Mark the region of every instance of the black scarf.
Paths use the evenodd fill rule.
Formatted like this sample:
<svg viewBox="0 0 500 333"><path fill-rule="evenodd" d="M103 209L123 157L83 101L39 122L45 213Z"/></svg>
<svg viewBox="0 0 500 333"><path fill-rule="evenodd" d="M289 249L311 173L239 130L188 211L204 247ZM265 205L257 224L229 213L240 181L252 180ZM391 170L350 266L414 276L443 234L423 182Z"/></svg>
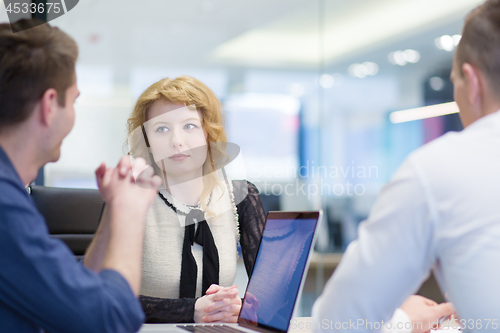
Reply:
<svg viewBox="0 0 500 333"><path fill-rule="evenodd" d="M191 250L193 244L196 243L203 247L203 265L202 288L202 295L205 295L207 290L211 284L219 284L219 262L218 251L209 226L202 211L198 209L192 209L187 215L185 221L185 231L182 252L182 258L181 269L179 298L196 298L196 292L198 269L196 262ZM160 192L159 194L163 201L177 214L177 210ZM198 222L198 229L195 228L195 222Z"/></svg>

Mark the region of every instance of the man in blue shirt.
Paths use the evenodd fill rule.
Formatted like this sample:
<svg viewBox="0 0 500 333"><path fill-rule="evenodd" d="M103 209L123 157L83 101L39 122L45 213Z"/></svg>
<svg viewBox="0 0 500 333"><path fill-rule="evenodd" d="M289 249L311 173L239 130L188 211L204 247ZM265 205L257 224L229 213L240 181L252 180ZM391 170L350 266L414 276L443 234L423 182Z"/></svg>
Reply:
<svg viewBox="0 0 500 333"><path fill-rule="evenodd" d="M58 29L46 24L37 26L33 20L22 20L17 23L19 32L13 33L9 24L0 24L0 332L39 332L43 329L50 332L136 332L143 322L143 313L137 298L140 286L143 233L145 216L156 195L154 188L162 181L150 173L139 180L144 183L141 187L136 185L132 175L145 169L144 160L131 164L124 156L116 168L108 168L103 164L96 171L97 181L106 206L99 228L82 264L76 262L70 251L61 241L49 238L44 219L35 207L24 187L36 177L38 169L48 162L59 160L61 142L73 127L74 115L73 104L79 93L76 83L75 68L78 49L73 39Z"/></svg>

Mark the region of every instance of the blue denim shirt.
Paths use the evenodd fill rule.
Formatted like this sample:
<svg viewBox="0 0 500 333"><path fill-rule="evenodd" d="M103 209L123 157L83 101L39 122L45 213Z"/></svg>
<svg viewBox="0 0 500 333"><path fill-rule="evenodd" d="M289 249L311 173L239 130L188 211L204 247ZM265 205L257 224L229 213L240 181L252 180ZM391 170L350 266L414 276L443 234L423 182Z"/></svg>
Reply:
<svg viewBox="0 0 500 333"><path fill-rule="evenodd" d="M0 146L0 332L39 332L43 329L51 333L64 332L137 332L145 318L138 299L134 295L128 283L121 274L113 270L106 270L96 273L77 262L69 249L62 241L50 238L43 216L38 212L8 157Z"/></svg>

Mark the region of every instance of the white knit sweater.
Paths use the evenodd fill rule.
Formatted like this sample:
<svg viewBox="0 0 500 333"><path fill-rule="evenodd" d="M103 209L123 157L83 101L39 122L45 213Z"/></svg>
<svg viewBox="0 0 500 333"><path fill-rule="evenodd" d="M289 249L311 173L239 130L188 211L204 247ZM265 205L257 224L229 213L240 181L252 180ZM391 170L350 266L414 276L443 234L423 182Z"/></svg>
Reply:
<svg viewBox="0 0 500 333"><path fill-rule="evenodd" d="M174 212L158 195L147 215L144 243L143 272L140 295L164 298L179 298L179 292L182 256L182 249L184 237L184 224L185 216ZM207 216L207 221L209 225L218 251L220 268L219 277L219 285L224 286L229 286L233 283L236 273L237 248L238 236L238 219L234 202L232 185L229 181L229 192L226 187L223 192L218 186L213 190L209 207L215 212L214 216ZM192 248L192 252L198 267L196 297L202 296L202 261L203 255L202 246L194 244ZM187 213L191 209L174 198L163 189L159 192L180 211Z"/></svg>

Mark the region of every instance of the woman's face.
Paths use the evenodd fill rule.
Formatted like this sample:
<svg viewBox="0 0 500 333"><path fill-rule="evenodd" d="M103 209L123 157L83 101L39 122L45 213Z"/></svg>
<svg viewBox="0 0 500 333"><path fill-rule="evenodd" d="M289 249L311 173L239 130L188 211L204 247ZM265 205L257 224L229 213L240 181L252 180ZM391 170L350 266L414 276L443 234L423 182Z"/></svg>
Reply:
<svg viewBox="0 0 500 333"><path fill-rule="evenodd" d="M201 177L201 170L207 156L207 135L202 126L202 116L201 112L181 104L173 104L158 99L150 108L147 115L147 120L144 125L150 146L151 152L158 167L166 172L167 175L178 176L185 176L191 174Z"/></svg>

